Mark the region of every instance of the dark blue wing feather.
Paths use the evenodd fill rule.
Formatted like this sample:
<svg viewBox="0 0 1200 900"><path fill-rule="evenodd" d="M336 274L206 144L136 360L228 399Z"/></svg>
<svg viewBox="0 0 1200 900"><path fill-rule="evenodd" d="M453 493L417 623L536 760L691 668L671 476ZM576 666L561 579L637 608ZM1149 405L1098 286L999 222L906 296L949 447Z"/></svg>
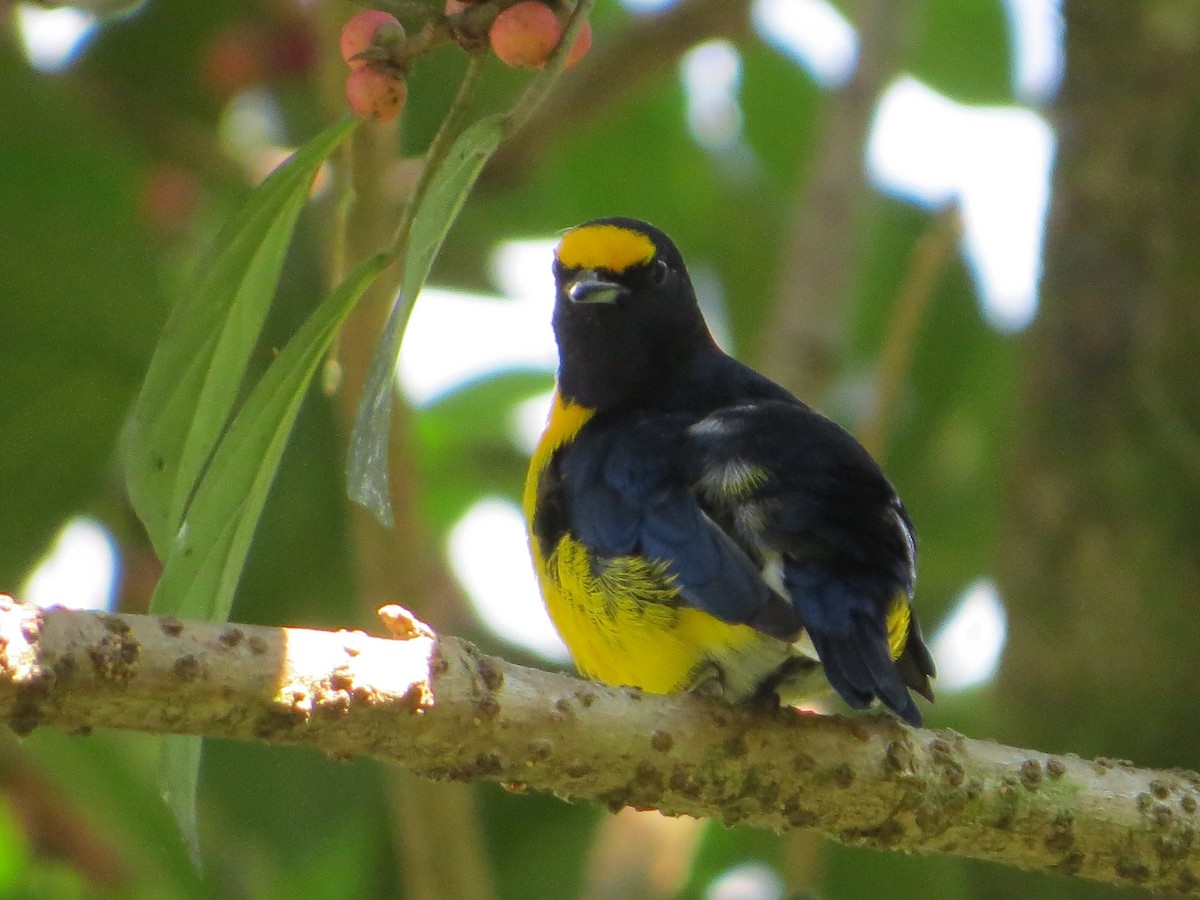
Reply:
<svg viewBox="0 0 1200 900"><path fill-rule="evenodd" d="M738 491L711 490L707 500L718 519L739 528L742 541L779 560L784 589L823 663L829 682L852 707L863 708L875 697L907 721L918 724L921 717L906 687L926 692L933 665L915 629L909 636L914 655L901 666L891 657L886 620L895 597L912 592L915 566L911 528L891 485L861 445L836 424L796 402L762 400L716 411L689 430L700 453L700 471L736 471L750 466L765 474L751 489ZM752 504L755 516L743 514Z"/></svg>
<svg viewBox="0 0 1200 900"><path fill-rule="evenodd" d="M757 565L701 508L688 483L684 423L675 417L659 416L634 421L624 420L619 428L592 427L564 452L560 469L570 528L574 535L599 558L636 555L665 563L683 602L731 623L751 623L769 604L772 594L760 575Z"/></svg>
<svg viewBox="0 0 1200 900"><path fill-rule="evenodd" d="M853 708L864 708L877 696L886 706L911 723L920 725L921 717L890 654L886 624L886 612L879 607L880 586L870 579L839 577L820 567L790 560L785 564L784 582L805 623L807 632L823 664L830 684Z"/></svg>

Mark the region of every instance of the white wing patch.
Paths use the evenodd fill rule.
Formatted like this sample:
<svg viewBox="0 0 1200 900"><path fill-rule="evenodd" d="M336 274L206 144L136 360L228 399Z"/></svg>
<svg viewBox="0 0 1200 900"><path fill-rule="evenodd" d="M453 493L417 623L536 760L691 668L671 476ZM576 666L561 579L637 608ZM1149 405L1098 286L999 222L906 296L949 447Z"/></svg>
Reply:
<svg viewBox="0 0 1200 900"><path fill-rule="evenodd" d="M765 470L743 459L734 457L723 464L709 467L700 477L699 486L703 492L714 499L723 500L737 499L747 495L767 480L767 474Z"/></svg>
<svg viewBox="0 0 1200 900"><path fill-rule="evenodd" d="M807 631L805 629L797 640L792 642L791 646L797 654L815 660L819 661L819 656Z"/></svg>
<svg viewBox="0 0 1200 900"><path fill-rule="evenodd" d="M766 556L762 570L762 578L773 591L785 599L789 596L784 583L784 571L782 557L778 552L769 552ZM807 657L813 660L820 660L817 652L807 632L803 631L797 640L790 643L794 653Z"/></svg>
<svg viewBox="0 0 1200 900"><path fill-rule="evenodd" d="M766 554L762 570L762 578L774 592L786 598L788 594L784 582L784 574L782 557L779 553L771 551Z"/></svg>
<svg viewBox="0 0 1200 900"><path fill-rule="evenodd" d="M897 501L893 500L888 510L891 518L905 539L907 547L907 555L909 566L909 577L910 583L915 582L916 576L916 558L917 550L915 540L915 533L902 514Z"/></svg>

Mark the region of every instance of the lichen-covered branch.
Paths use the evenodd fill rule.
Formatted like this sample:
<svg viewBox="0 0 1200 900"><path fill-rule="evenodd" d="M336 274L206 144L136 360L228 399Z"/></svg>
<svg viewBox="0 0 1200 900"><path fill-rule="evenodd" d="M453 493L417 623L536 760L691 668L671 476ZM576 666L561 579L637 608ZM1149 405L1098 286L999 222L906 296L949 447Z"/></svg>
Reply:
<svg viewBox="0 0 1200 900"><path fill-rule="evenodd" d="M948 731L912 730L887 717L828 717L738 708L694 695L659 697L521 667L484 655L471 645L402 619L392 627L401 639L380 639L360 633L184 622L169 618L39 609L4 597L0 602L0 714L19 734L44 725L81 733L96 727L193 734L311 746L333 755L371 755L433 778L493 781L618 808L627 805L776 829L814 828L844 843L921 852L945 852L1033 869L1179 892L1198 890L1200 776L1186 771L1148 771L1124 762L1051 755L969 739Z"/></svg>

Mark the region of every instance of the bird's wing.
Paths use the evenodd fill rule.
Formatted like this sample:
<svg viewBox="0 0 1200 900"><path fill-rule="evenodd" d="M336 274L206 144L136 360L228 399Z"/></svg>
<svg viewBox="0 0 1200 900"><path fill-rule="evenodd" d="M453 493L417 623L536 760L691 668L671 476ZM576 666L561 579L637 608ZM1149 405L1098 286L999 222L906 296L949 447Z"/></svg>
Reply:
<svg viewBox="0 0 1200 900"><path fill-rule="evenodd" d="M570 531L598 560L635 555L665 564L665 572L677 588L680 601L731 623L755 624L779 600L763 580L756 562L700 506L690 484L686 425L666 415L622 419L619 424L591 428L563 454L559 471Z"/></svg>
<svg viewBox="0 0 1200 900"><path fill-rule="evenodd" d="M934 667L908 607L915 577L915 544L911 525L891 485L864 449L840 427L799 403L764 400L719 410L692 426L687 434L697 453L701 504L766 568L767 581L787 596L818 653L831 684L852 707L864 708L876 697L909 722L921 719L905 685L927 694Z"/></svg>

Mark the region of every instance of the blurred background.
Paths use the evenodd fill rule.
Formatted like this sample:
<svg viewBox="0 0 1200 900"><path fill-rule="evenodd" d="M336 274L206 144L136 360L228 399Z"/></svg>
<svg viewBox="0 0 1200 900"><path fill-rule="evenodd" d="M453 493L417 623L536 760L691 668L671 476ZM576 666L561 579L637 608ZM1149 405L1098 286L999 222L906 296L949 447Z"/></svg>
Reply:
<svg viewBox="0 0 1200 900"><path fill-rule="evenodd" d="M720 342L859 434L895 481L920 533L919 612L941 671L928 724L1053 752L1135 759L1141 765L1200 768L1200 654L1200 5L1181 0L1098 4L1029 0L597 0L592 51L484 172L419 299L401 354L391 470L398 528L386 532L345 501L342 483L349 421L388 296L371 297L351 322L301 414L255 541L232 617L252 623L371 628L376 605L399 601L433 624L525 664L570 669L536 594L516 503L553 381L549 252L557 231L597 215L635 215L663 227L681 246ZM273 165L344 111L336 33L357 7L341 0L214 0L202 4L97 0L75 6L0 2L0 590L40 603L144 612L159 568L126 498L116 456L119 431L173 297L187 290L194 258ZM193 872L155 787L154 743L140 734L70 736L45 728L22 740L0 734L0 897L623 898L888 898L1129 897L1138 893L977 863L849 849L806 834L783 836L507 793L494 785L434 785L364 760L335 761L291 749L207 742L201 800L204 878ZM259 372L328 289L333 223L347 183L357 192L345 250L353 258L383 245L466 64L452 46L416 63L400 128L363 128L313 190L258 355ZM489 60L477 103L479 114L507 105L528 77Z"/></svg>

